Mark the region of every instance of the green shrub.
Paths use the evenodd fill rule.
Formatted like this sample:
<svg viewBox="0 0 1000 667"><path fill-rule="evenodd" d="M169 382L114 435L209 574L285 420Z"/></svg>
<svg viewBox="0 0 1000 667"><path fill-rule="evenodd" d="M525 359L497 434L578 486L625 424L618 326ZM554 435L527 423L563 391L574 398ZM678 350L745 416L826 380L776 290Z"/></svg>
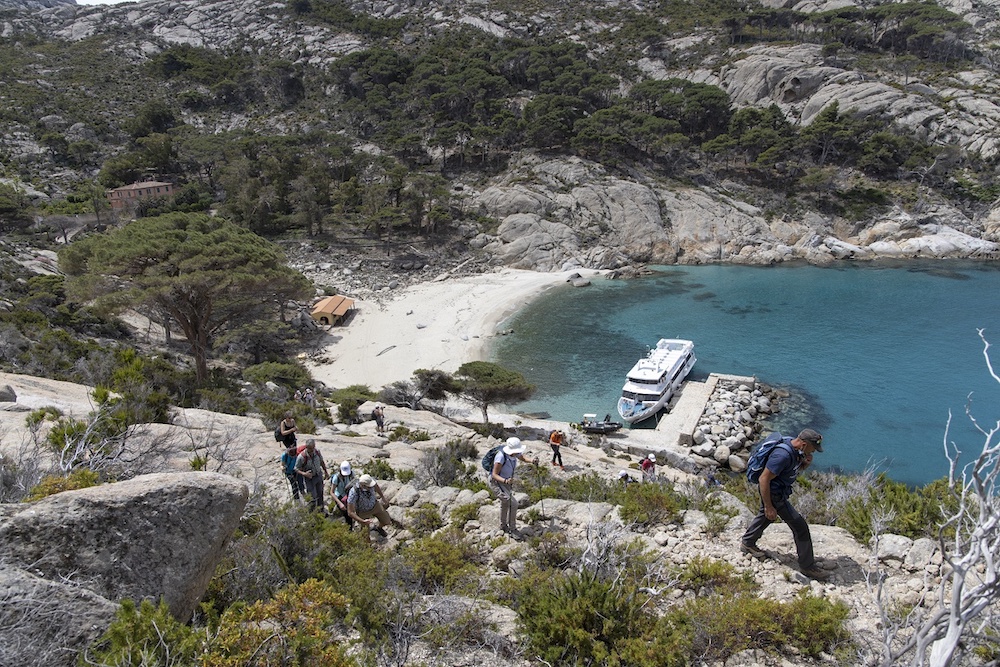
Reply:
<svg viewBox="0 0 1000 667"><path fill-rule="evenodd" d="M404 469L396 471L396 478L401 484L406 484L413 480L415 476L415 471L408 469Z"/></svg>
<svg viewBox="0 0 1000 667"><path fill-rule="evenodd" d="M396 476L396 472L385 459L373 459L363 466L363 472L370 475L377 480L393 480Z"/></svg>
<svg viewBox="0 0 1000 667"><path fill-rule="evenodd" d="M278 592L273 599L254 603L248 606L238 605L225 612L220 619L218 631L210 641L204 655L198 663L203 667L269 667L273 665L322 665L326 667L353 667L356 663L346 655L344 648L332 636L347 616L348 601L340 591L328 582L309 579L301 584L294 584ZM138 661L124 664L146 664Z"/></svg>
<svg viewBox="0 0 1000 667"><path fill-rule="evenodd" d="M352 385L345 388L333 391L330 395L330 400L338 405L338 419L342 422L350 425L359 422L358 409L362 403L376 399L376 393L364 385Z"/></svg>
<svg viewBox="0 0 1000 667"><path fill-rule="evenodd" d="M445 525L436 505L429 503L423 503L418 507L407 511L408 523L408 528L415 534L419 536L426 536Z"/></svg>
<svg viewBox="0 0 1000 667"><path fill-rule="evenodd" d="M472 458L479 461L479 456L475 446L465 440L455 439L449 441L443 446L427 450L421 455L420 464L416 470L419 483L438 486L455 486L461 488L468 488L477 478L478 465L466 466L463 462L463 458Z"/></svg>
<svg viewBox="0 0 1000 667"><path fill-rule="evenodd" d="M387 555L370 548L359 531L349 531L346 523L339 519L329 519L300 505L289 504L278 507L248 507L236 535L229 544L203 599L205 604L219 614L232 605L270 599L288 582L303 582L312 578L333 582L337 590L350 599L363 599L367 596L379 596L385 584L384 572ZM362 608L358 614L377 623L382 620L377 611Z"/></svg>
<svg viewBox="0 0 1000 667"><path fill-rule="evenodd" d="M647 596L629 587L625 587L585 574L552 574L547 583L521 590L520 603L517 609L519 623L531 654L551 665L601 665L630 664L623 660L623 656L636 650L649 640L655 621L653 615L645 609Z"/></svg>
<svg viewBox="0 0 1000 667"><path fill-rule="evenodd" d="M686 499L676 492L671 485L660 483L645 483L634 485L623 496L619 511L623 521L646 525L674 522L679 519L681 511L686 508Z"/></svg>
<svg viewBox="0 0 1000 667"><path fill-rule="evenodd" d="M427 431L423 430L412 431L406 427L401 425L393 428L388 437L388 441L402 441L408 443L413 443L430 440L431 436Z"/></svg>
<svg viewBox="0 0 1000 667"><path fill-rule="evenodd" d="M463 526L468 522L478 519L480 504L474 502L472 503L466 503L455 507L451 510L450 515L451 520L459 527Z"/></svg>
<svg viewBox="0 0 1000 667"><path fill-rule="evenodd" d="M849 610L844 603L813 597L805 590L797 599L787 604L759 597L754 592L697 597L669 610L657 623L655 650L677 655L696 656L706 662L724 662L737 653L747 650L763 650L774 655L785 655L784 645L788 644L814 657L821 651L830 651L847 640L848 634L843 625Z"/></svg>
<svg viewBox="0 0 1000 667"><path fill-rule="evenodd" d="M754 591L758 588L752 575L749 571L739 574L730 563L697 556L680 569L678 580L678 587L695 591L701 593L705 588L716 592L740 593Z"/></svg>
<svg viewBox="0 0 1000 667"><path fill-rule="evenodd" d="M401 556L416 578L417 585L421 591L428 594L461 590L466 583L475 584L479 568L480 556L475 548L462 533L450 530L407 543L401 550Z"/></svg>
<svg viewBox="0 0 1000 667"><path fill-rule="evenodd" d="M292 392L302 387L311 386L313 382L308 370L302 365L295 363L264 362L260 364L249 366L242 371L243 379L261 387L268 382L272 382Z"/></svg>
<svg viewBox="0 0 1000 667"><path fill-rule="evenodd" d="M155 605L148 599L142 600L137 610L134 600L124 599L115 614L115 618L107 630L80 659L80 664L115 665L181 665L194 664L201 650L202 636L197 630L178 621L171 615L165 601Z"/></svg>
<svg viewBox="0 0 1000 667"><path fill-rule="evenodd" d="M530 556L539 567L561 570L569 567L571 563L578 561L581 549L568 546L568 538L565 532L559 531L546 530L539 536L531 539L531 545Z"/></svg>
<svg viewBox="0 0 1000 667"><path fill-rule="evenodd" d="M804 589L792 602L785 606L785 619L789 626L790 643L803 652L812 657L818 656L823 652L831 652L832 646L849 642L850 634L843 625L843 621L848 617L849 609L844 602L815 597Z"/></svg>
<svg viewBox="0 0 1000 667"><path fill-rule="evenodd" d="M35 486L31 489L25 501L29 502L36 501L51 495L65 491L87 488L100 484L100 478L97 472L82 468L73 471L64 476L47 475Z"/></svg>
<svg viewBox="0 0 1000 667"><path fill-rule="evenodd" d="M883 474L878 477L868 496L856 496L846 499L836 523L843 527L862 543L867 543L873 533L873 516L892 517L880 527L883 532L894 533L914 538L935 536L936 527L943 523L942 505L950 512L957 509L957 503L952 495L948 492L946 480L939 480L920 488L912 489L903 483L890 480Z"/></svg>

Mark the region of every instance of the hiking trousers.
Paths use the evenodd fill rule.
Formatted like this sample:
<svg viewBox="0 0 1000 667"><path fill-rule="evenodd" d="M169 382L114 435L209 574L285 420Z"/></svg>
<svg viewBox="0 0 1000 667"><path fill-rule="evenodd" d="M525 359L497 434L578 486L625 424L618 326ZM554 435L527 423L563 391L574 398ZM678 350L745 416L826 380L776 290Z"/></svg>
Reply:
<svg viewBox="0 0 1000 667"><path fill-rule="evenodd" d="M503 484L495 482L492 485L494 492L500 500L500 526L502 531L507 532L516 531L516 514L519 506L513 492L511 484Z"/></svg>
<svg viewBox="0 0 1000 667"><path fill-rule="evenodd" d="M815 568L815 559L809 526L805 519L797 511L788 500L773 501L773 503L778 515L791 529L797 552L797 557L800 567L807 569ZM743 544L755 546L764 531L772 522L766 516L762 502L759 512L750 523L742 539Z"/></svg>
<svg viewBox="0 0 1000 667"><path fill-rule="evenodd" d="M392 520L386 509L385 509L380 500L376 500L375 506L371 509L363 512L359 510L356 510L357 515L363 519L369 519L373 517L378 519L380 527L388 526L392 524Z"/></svg>
<svg viewBox="0 0 1000 667"><path fill-rule="evenodd" d="M315 476L312 478L299 477L303 480L306 495L310 498L311 505L310 509L325 511L325 506L323 500L323 491L324 481L322 476Z"/></svg>
<svg viewBox="0 0 1000 667"><path fill-rule="evenodd" d="M298 474L293 472L292 474L286 474L286 478L288 479L292 492L293 500L299 500L301 495L305 493L304 479Z"/></svg>
<svg viewBox="0 0 1000 667"><path fill-rule="evenodd" d="M561 446L554 444L549 444L553 452L552 460L552 464L555 465L563 466L563 460L561 454Z"/></svg>

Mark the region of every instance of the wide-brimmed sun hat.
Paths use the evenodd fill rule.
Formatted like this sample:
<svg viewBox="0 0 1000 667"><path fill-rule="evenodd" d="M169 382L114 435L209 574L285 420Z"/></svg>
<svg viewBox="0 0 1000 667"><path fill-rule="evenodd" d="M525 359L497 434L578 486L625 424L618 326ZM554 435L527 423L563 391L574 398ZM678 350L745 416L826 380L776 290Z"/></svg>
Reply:
<svg viewBox="0 0 1000 667"><path fill-rule="evenodd" d="M373 487L375 485L375 481L371 475L365 474L359 478L358 482L362 487L369 488Z"/></svg>
<svg viewBox="0 0 1000 667"><path fill-rule="evenodd" d="M341 474L345 475L349 475L353 472L349 461L343 461L340 465Z"/></svg>
<svg viewBox="0 0 1000 667"><path fill-rule="evenodd" d="M523 453L526 448L519 438L515 437L511 437L506 440L506 443L503 448L504 453L508 455L515 455Z"/></svg>

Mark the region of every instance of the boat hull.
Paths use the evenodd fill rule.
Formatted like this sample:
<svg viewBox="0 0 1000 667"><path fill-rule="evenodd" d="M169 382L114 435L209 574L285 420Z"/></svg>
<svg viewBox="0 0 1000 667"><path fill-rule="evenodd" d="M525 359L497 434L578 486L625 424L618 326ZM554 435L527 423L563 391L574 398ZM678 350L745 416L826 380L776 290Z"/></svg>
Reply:
<svg viewBox="0 0 1000 667"><path fill-rule="evenodd" d="M629 372L617 406L618 412L623 422L629 425L643 421L652 417L665 407L684 381L696 362L692 342L680 339L661 339L653 350L644 358L639 360Z"/></svg>

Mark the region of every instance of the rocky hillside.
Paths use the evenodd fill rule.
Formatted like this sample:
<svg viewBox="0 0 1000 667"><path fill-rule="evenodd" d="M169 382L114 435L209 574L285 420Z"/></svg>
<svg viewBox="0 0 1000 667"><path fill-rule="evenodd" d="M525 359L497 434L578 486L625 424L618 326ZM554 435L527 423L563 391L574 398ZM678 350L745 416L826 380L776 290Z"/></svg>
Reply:
<svg viewBox="0 0 1000 667"><path fill-rule="evenodd" d="M5 664L74 664L74 652L98 635L122 598L163 595L174 614L185 619L195 607L246 503L247 484L278 502L286 501L287 491L275 460L277 453L271 434L255 419L195 410L176 410L171 425L157 425L135 437L170 437L177 451L172 463L160 463L159 471L184 471L193 446L200 447L238 433L239 450L230 448L225 470L243 481L215 473L151 474L127 482L58 494L31 505L0 505L0 590L0 644ZM894 605L932 604L941 573L941 555L935 542L884 535L875 553L839 527L813 526L813 536L822 565L832 575L827 583L807 579L795 570L792 537L782 525L771 528L760 543L772 557L761 562L740 553L738 540L752 512L741 501L722 491L709 492L718 504L713 511L687 510L679 522L640 526L623 523L616 506L548 498L536 505L520 492L522 541L509 540L498 531L499 508L489 494L430 484L420 474L410 483L382 480L391 515L405 525L383 538L373 534L378 549L391 549L416 539L413 512L429 503L442 517L467 504L479 505L477 516L463 520L462 531L487 561L494 577L520 577L539 556L530 549L530 538L556 535L568 547L598 551L636 540L662 570L704 559L726 562L758 583L765 597L789 602L805 591L850 606L847 625L861 655L874 656L880 641L874 574L885 575L882 594ZM372 421L351 427L327 427L315 437L330 463L348 458L359 469L375 461L386 461L396 470L420 470L425 454L457 438L473 442L480 455L495 443L435 414L391 407L387 423L427 432L429 439L413 443L377 436ZM0 404L8 444L24 436L23 416L28 409L54 403L71 415L87 413L86 387L6 374L0 381L11 385L15 400ZM495 659L494 651L518 654L513 611L497 604L479 610L501 629L498 639L504 646L454 646L445 651L417 641L408 664L468 664ZM591 447L578 440L564 447L565 475L595 474L610 480L639 457ZM654 603L662 609L707 592L671 585L652 591ZM534 454L543 454L542 438L550 424L525 419L518 428ZM702 480L663 465L660 473L695 496L706 495ZM748 653L725 664L777 664L776 660ZM21 652L29 638L46 637L45 652ZM427 595L421 605L435 609L443 601ZM788 658L780 664L817 664L815 660ZM67 631L53 634L52 617ZM517 658L515 664L536 664Z"/></svg>
<svg viewBox="0 0 1000 667"><path fill-rule="evenodd" d="M1000 150L995 130L1000 119L996 71L997 2L943 4L939 14L896 16L892 5L801 2L792 6L771 3L703 25L693 4L687 14L654 3L625 7L615 3L512 5L505 3L300 3L146 0L114 6L59 5L3 14L0 33L11 47L41 39L66 46L7 59L19 95L40 95L41 118L8 114L2 158L21 175L14 181L59 201L98 173L106 184L130 175L116 160L146 160L145 173L177 170L172 179L205 181L224 202L223 212L253 225L262 205L288 213L261 221L261 229L275 231L310 217L301 196L272 190L237 191L238 184L273 182L274 174L234 174L229 185L212 176L228 167L207 161L204 137L240 134L303 136L323 130L349 139L355 156L396 156L414 178L418 171L444 179L450 222L433 229L506 265L543 270L581 266L612 268L627 264L726 261L765 264L797 258L815 262L886 257L996 257L1000 211L992 167ZM422 105L396 118L392 69L405 63L368 65L391 50L422 55L450 34L472 35L488 44L578 44L583 49L567 57L594 67L580 100L601 89L590 110L558 111L544 85L532 90L532 71L512 72L520 55L490 70L514 87L500 96L511 115L493 110L478 121L469 106L490 86L474 79L436 81L403 96ZM669 122L653 134L657 147L632 137L626 150L609 149L607 133L595 144L585 124L617 109L609 98L667 80L724 92L731 110L776 110L791 133L833 121L842 128L810 140L809 157L786 150L776 162L745 146L748 137L681 128L687 139L675 139ZM893 128L902 135L872 137L848 160L849 118ZM577 119L575 137L542 136L563 112ZM174 162L151 158L156 131L171 137ZM529 141L505 139L504 119L520 121ZM378 110L368 88L381 86L385 75L389 107ZM902 32L907 21L929 26L925 44ZM146 118L150 102L166 103L172 118ZM900 136L930 148L919 158L913 146L903 151ZM827 22L845 20L854 27L830 35ZM357 172L361 183L394 178ZM357 222L365 223L371 205L357 208ZM203 62L209 53L223 54L224 62ZM134 127L137 113L153 130ZM241 196L256 197L258 204L235 202ZM435 202L424 198L418 205L429 211ZM63 91L45 101L45 89Z"/></svg>

